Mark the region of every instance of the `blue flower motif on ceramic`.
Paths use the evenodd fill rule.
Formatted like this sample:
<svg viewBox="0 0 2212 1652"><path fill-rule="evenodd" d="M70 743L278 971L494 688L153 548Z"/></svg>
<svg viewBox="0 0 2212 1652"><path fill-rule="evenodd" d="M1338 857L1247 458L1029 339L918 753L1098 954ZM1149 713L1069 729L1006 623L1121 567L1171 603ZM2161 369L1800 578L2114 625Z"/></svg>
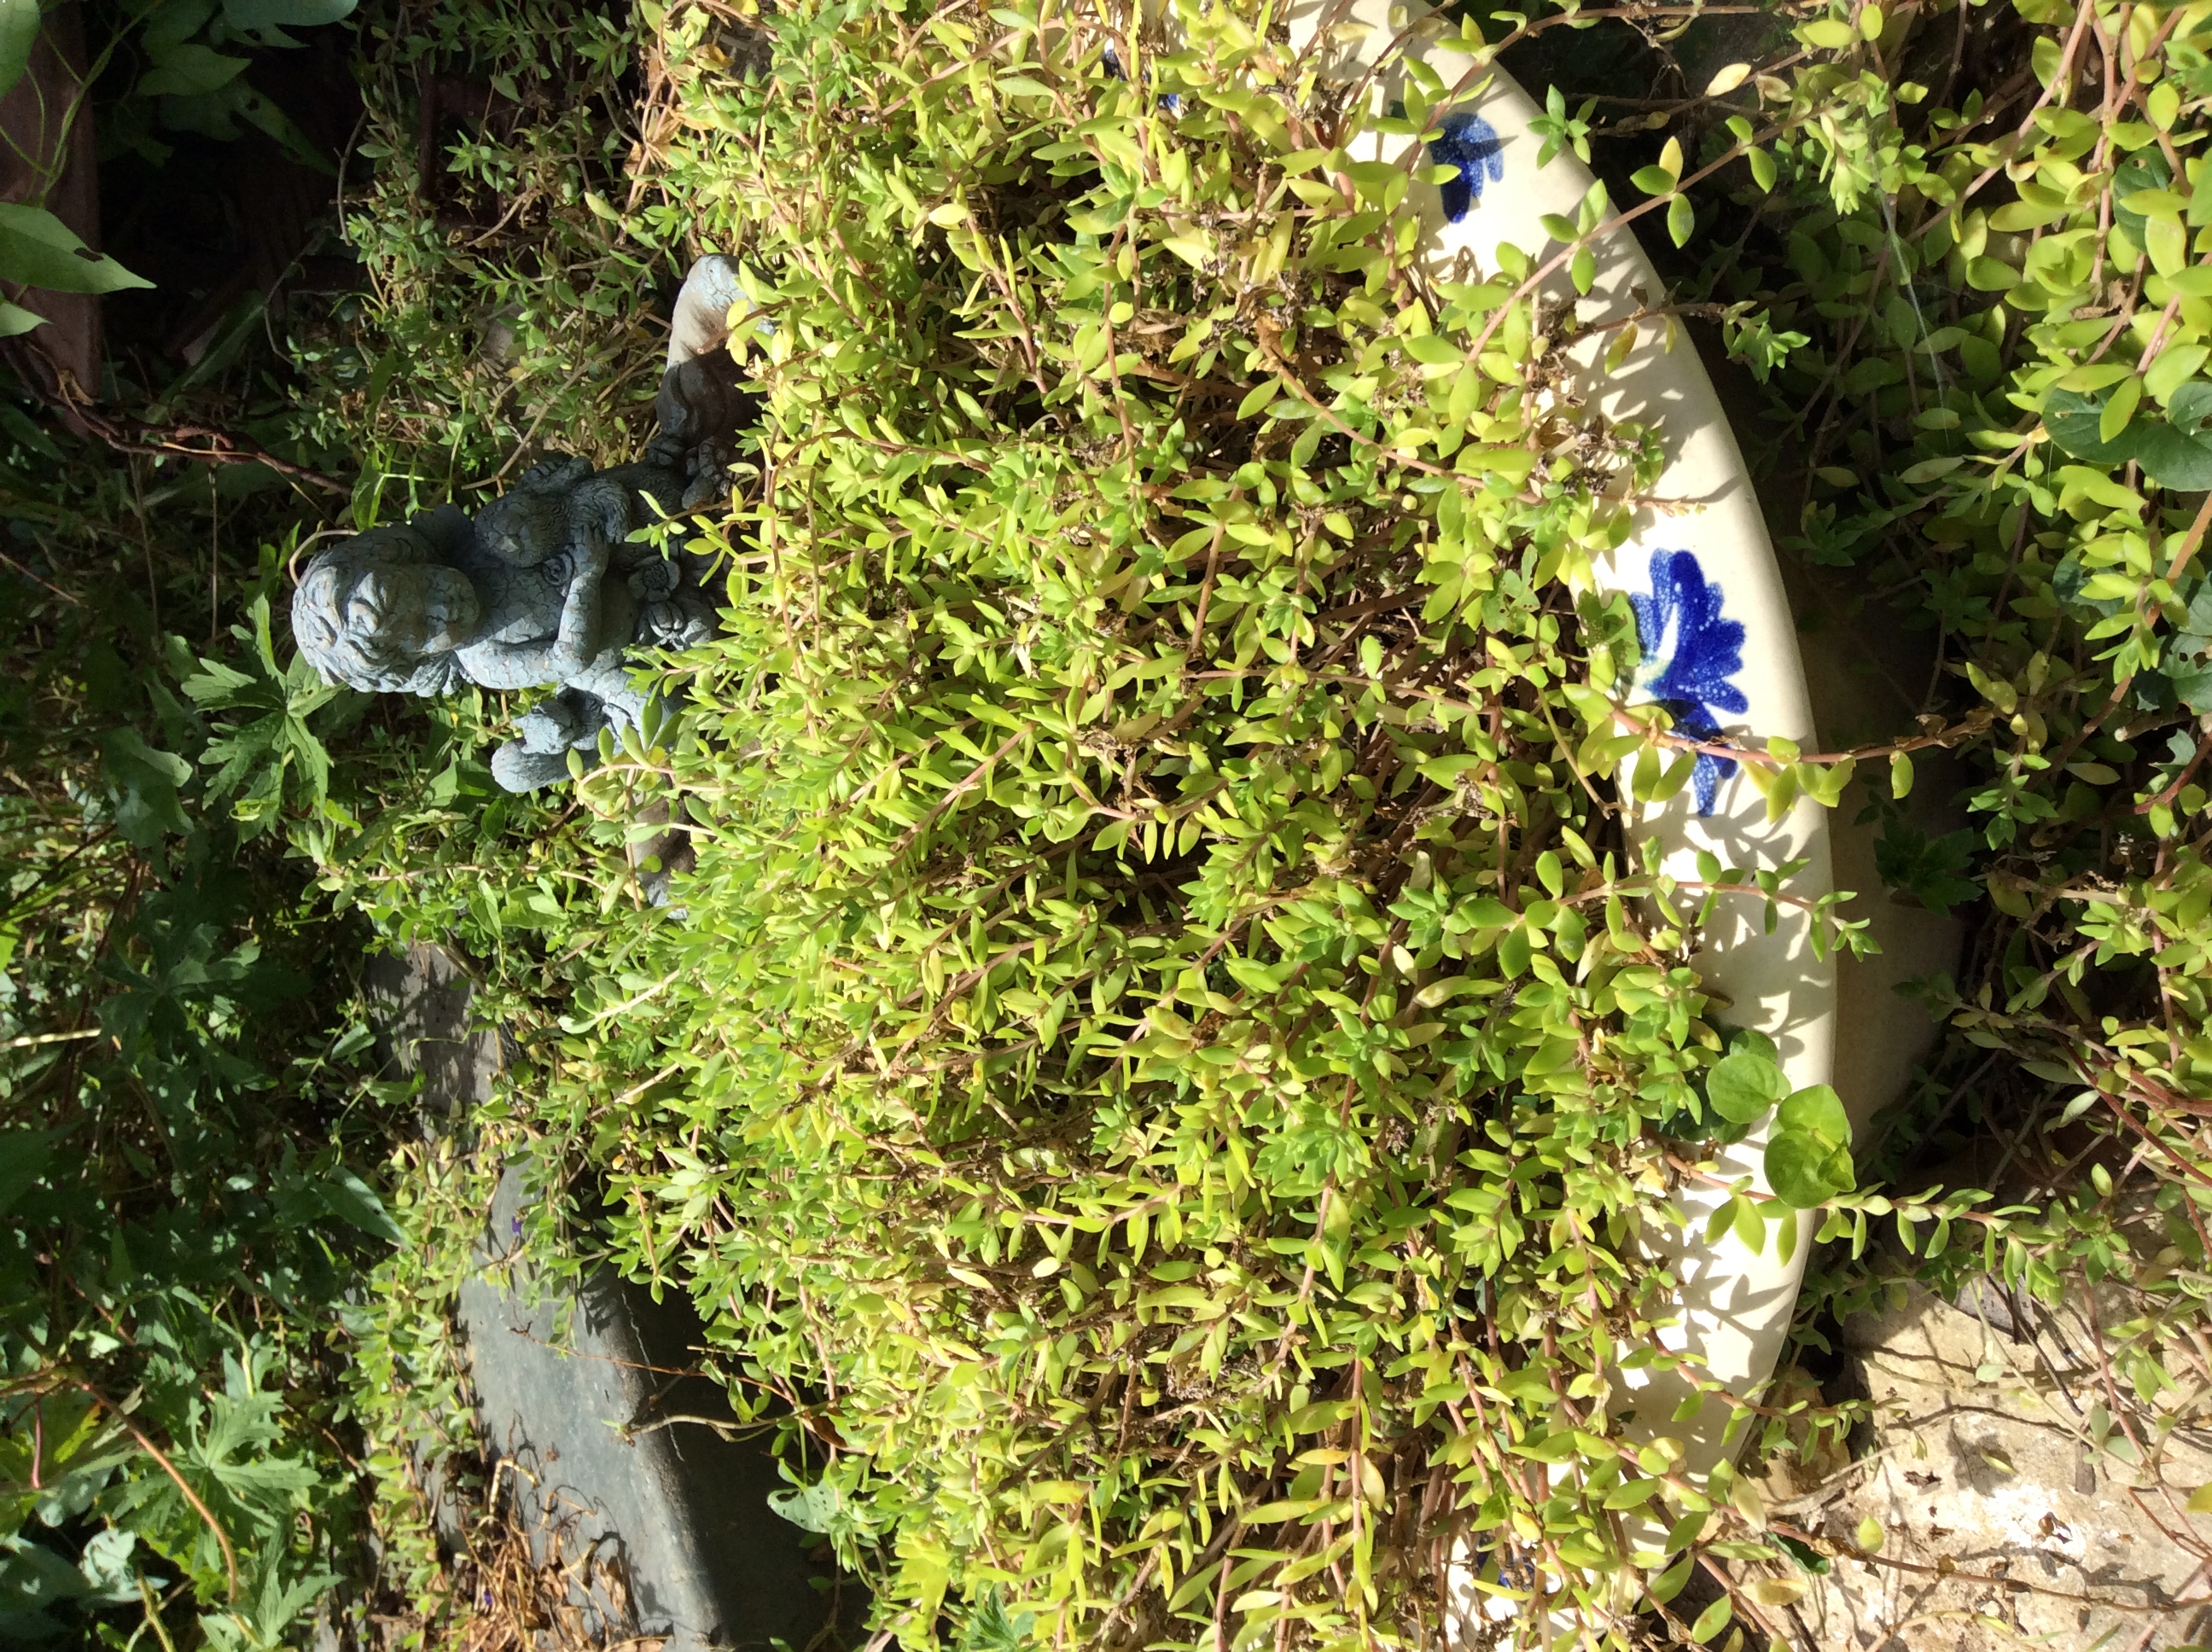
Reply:
<svg viewBox="0 0 2212 1652"><path fill-rule="evenodd" d="M1114 78L1126 80L1127 76L1115 46L1109 41L1104 47L1103 55L1103 65ZM1179 115L1181 99L1179 94L1167 93L1160 95L1158 101L1162 108L1171 116Z"/></svg>
<svg viewBox="0 0 2212 1652"><path fill-rule="evenodd" d="M1502 182L1504 173L1501 141L1490 124L1478 115L1457 112L1442 118L1440 136L1426 146L1431 164L1455 166L1458 170L1457 177L1439 185L1440 200L1448 222L1461 222L1473 204L1480 200L1486 183Z"/></svg>
<svg viewBox="0 0 2212 1652"><path fill-rule="evenodd" d="M1723 733L1717 713L1741 714L1748 709L1748 700L1732 679L1741 671L1745 629L1741 623L1723 617L1723 589L1707 580L1698 558L1689 551L1662 551L1650 559L1651 593L1631 596L1644 662L1640 683L1672 717L1676 732L1700 740L1716 740ZM1734 775L1739 765L1732 759L1700 752L1692 778L1699 816L1711 814L1720 781Z"/></svg>

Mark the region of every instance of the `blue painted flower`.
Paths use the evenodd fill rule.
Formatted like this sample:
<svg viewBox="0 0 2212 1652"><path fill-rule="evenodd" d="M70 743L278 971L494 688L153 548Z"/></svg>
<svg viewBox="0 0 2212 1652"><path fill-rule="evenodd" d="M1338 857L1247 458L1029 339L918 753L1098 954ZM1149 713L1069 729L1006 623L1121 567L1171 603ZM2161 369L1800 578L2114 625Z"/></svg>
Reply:
<svg viewBox="0 0 2212 1652"><path fill-rule="evenodd" d="M1109 42L1104 46L1103 56L1103 66L1114 78L1126 80L1127 76L1115 46ZM1179 94L1167 93L1160 95L1158 101L1162 108L1171 116L1179 115L1181 101Z"/></svg>
<svg viewBox="0 0 2212 1652"><path fill-rule="evenodd" d="M1431 164L1455 166L1458 176L1439 185L1442 207L1448 221L1455 223L1463 219L1471 205L1480 199L1485 184L1502 181L1504 172L1501 141L1493 128L1479 115L1457 112L1442 118L1440 136L1426 147Z"/></svg>
<svg viewBox="0 0 2212 1652"><path fill-rule="evenodd" d="M1732 679L1742 669L1743 624L1723 617L1723 590L1707 580L1697 557L1689 551L1660 551L1650 558L1651 593L1631 596L1644 660L1641 683L1672 717L1677 732L1700 740L1715 740L1723 733L1717 713L1741 714L1749 708L1747 696ZM1737 772L1735 760L1700 752L1692 775L1699 816L1712 813L1719 782Z"/></svg>

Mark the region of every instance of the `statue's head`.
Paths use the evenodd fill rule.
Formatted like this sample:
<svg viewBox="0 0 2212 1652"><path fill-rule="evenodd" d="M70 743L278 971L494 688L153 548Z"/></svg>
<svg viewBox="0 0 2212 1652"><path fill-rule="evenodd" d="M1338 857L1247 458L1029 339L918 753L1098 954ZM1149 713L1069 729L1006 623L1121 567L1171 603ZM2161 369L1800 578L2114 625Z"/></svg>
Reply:
<svg viewBox="0 0 2212 1652"><path fill-rule="evenodd" d="M291 616L296 646L324 677L361 690L433 695L450 691L465 679L455 653L473 637L481 618L477 594L465 574L439 559L437 545L420 526L395 525L373 529L325 550L312 559L295 593Z"/></svg>

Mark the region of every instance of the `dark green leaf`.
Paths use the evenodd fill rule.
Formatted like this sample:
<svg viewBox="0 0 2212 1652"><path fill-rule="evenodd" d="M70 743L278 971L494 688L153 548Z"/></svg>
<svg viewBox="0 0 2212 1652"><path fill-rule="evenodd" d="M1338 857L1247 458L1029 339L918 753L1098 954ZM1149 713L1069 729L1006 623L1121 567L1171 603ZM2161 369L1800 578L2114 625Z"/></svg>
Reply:
<svg viewBox="0 0 2212 1652"><path fill-rule="evenodd" d="M0 95L3 95L22 78L41 26L40 0L0 0Z"/></svg>
<svg viewBox="0 0 2212 1652"><path fill-rule="evenodd" d="M318 1185L318 1193L331 1213L363 1231L395 1245L405 1243L405 1234L391 1218L377 1192L350 1169L340 1165Z"/></svg>
<svg viewBox="0 0 2212 1652"><path fill-rule="evenodd" d="M198 42L180 42L156 52L153 66L140 79L134 91L137 96L199 96L225 87L247 66L248 59L221 53Z"/></svg>
<svg viewBox="0 0 2212 1652"><path fill-rule="evenodd" d="M354 14L359 0L222 0L225 22L232 28L242 32L275 28L284 29L316 27L338 21Z"/></svg>

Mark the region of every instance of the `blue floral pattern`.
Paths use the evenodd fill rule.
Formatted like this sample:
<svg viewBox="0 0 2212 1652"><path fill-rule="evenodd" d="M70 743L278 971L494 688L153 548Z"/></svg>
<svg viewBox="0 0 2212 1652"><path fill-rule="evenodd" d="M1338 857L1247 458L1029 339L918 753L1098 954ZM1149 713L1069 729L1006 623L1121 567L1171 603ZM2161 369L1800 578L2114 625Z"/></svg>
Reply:
<svg viewBox="0 0 2212 1652"><path fill-rule="evenodd" d="M1446 220L1455 224L1462 220L1474 203L1479 201L1486 183L1502 182L1504 173L1502 142L1491 125L1476 114L1457 112L1442 118L1440 136L1426 146L1431 164L1455 166L1459 176L1439 185L1441 202Z"/></svg>
<svg viewBox="0 0 2212 1652"><path fill-rule="evenodd" d="M1103 55L1103 66L1115 79L1126 80L1127 76L1115 46L1109 41L1104 46ZM1158 101L1161 107L1170 116L1180 115L1181 95L1173 92L1160 94Z"/></svg>
<svg viewBox="0 0 2212 1652"><path fill-rule="evenodd" d="M1746 695L1732 679L1741 671L1745 629L1741 623L1723 617L1723 589L1707 580L1697 557L1692 552L1661 550L1650 559L1651 592L1631 597L1644 661L1640 683L1672 717L1676 732L1702 741L1716 739L1723 733L1717 713L1741 714L1749 708ZM1700 817L1712 813L1720 781L1735 774L1737 762L1711 753L1699 753L1692 778Z"/></svg>

